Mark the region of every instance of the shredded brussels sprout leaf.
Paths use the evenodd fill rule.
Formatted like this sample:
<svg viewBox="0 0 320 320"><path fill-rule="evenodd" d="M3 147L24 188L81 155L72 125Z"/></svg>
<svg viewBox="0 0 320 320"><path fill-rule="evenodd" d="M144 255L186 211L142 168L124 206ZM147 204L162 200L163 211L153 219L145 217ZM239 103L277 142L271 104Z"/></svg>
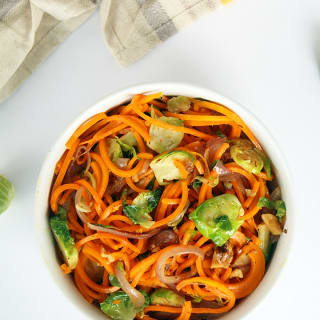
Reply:
<svg viewBox="0 0 320 320"><path fill-rule="evenodd" d="M190 98L183 96L179 96L169 99L168 104L168 109L170 112L177 113L184 112L190 109L191 103L191 102Z"/></svg>
<svg viewBox="0 0 320 320"><path fill-rule="evenodd" d="M274 210L276 210L276 215L279 221L281 222L283 218L286 214L286 209L285 202L282 200L278 200L272 201L264 197L260 197L257 206L260 208L265 207Z"/></svg>
<svg viewBox="0 0 320 320"><path fill-rule="evenodd" d="M135 224L139 224L146 228L150 228L154 223L151 216L149 214L157 205L160 199L162 192L162 187L153 191L143 192L141 193L133 200L132 205L128 205L125 199L123 199L123 209L126 214Z"/></svg>
<svg viewBox="0 0 320 320"><path fill-rule="evenodd" d="M108 316L115 320L133 320L136 316L141 311L150 304L150 298L144 290L139 291L144 295L145 299L144 305L140 309L135 308L131 301L129 297L124 291L121 290L110 294L108 296L100 305L101 310Z"/></svg>
<svg viewBox="0 0 320 320"><path fill-rule="evenodd" d="M66 263L71 269L75 268L78 262L78 251L76 248L74 240L72 237L68 228L67 211L60 205L57 215L50 217L50 226L58 245Z"/></svg>
<svg viewBox="0 0 320 320"><path fill-rule="evenodd" d="M194 164L195 158L189 153L184 151L176 150L177 151L172 151L168 153L165 153L154 158L150 164L150 166L154 173L159 185L163 185L168 184L169 181L181 179L180 170L174 165L174 160L178 160L184 163L188 164L188 166L193 167L193 162Z"/></svg>
<svg viewBox="0 0 320 320"><path fill-rule="evenodd" d="M149 132L151 139L152 140L148 143L148 147L155 151L159 153L172 150L178 146L182 140L184 136L183 132L176 131L156 126L153 123L150 127ZM183 121L177 118L169 117L162 116L157 119L171 125L179 126L183 126Z"/></svg>

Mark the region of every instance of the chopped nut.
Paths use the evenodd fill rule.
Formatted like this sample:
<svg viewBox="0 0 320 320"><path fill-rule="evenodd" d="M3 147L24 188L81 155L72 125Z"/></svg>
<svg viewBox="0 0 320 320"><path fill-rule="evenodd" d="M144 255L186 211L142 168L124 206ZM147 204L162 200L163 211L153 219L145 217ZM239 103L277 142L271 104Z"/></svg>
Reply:
<svg viewBox="0 0 320 320"><path fill-rule="evenodd" d="M239 256L235 261L232 266L233 267L241 267L245 266L250 265L250 258L245 254L243 254Z"/></svg>
<svg viewBox="0 0 320 320"><path fill-rule="evenodd" d="M263 221L267 226L272 234L276 236L281 234L282 233L282 229L277 217L274 215L269 213L267 214L262 214L261 217Z"/></svg>
<svg viewBox="0 0 320 320"><path fill-rule="evenodd" d="M231 273L229 278L231 279L232 278L241 278L242 280L243 276L243 273L241 269L237 268L238 269L234 269Z"/></svg>
<svg viewBox="0 0 320 320"><path fill-rule="evenodd" d="M229 241L227 242L226 242L224 246L220 247L215 247L214 252L212 259L211 268L228 268L230 265L232 261L233 257L233 250L232 246Z"/></svg>

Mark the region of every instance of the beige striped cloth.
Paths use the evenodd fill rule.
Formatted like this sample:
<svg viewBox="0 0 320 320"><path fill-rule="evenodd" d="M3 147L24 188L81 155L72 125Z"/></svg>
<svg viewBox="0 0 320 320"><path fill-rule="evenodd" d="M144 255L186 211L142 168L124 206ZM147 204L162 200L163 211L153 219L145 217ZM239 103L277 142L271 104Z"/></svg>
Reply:
<svg viewBox="0 0 320 320"><path fill-rule="evenodd" d="M0 102L7 98L33 71L68 35L85 21L96 9L100 6L101 25L106 43L119 63L124 66L128 66L143 56L153 48L205 13L210 12L230 0L104 0L100 1L96 0L0 0Z"/></svg>

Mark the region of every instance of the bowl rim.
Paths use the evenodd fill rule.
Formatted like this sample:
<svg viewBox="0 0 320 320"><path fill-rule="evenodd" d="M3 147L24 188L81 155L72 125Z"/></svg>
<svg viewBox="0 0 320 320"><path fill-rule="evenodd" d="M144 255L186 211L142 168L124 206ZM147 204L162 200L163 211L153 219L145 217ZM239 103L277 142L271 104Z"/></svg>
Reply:
<svg viewBox="0 0 320 320"><path fill-rule="evenodd" d="M49 150L42 165L38 178L35 193L35 206L34 225L36 237L42 258L52 279L63 293L74 306L89 318L105 319L104 315L98 308L94 308L84 300L76 288L70 277L66 278L62 273L53 253L55 246L48 223L48 197L55 164L61 155L65 143L78 126L91 116L99 112L109 110L130 99L134 94L143 93L163 92L168 95L183 95L203 98L207 100L218 102L237 113L250 128L275 164L276 176L279 181L289 214L285 225L289 232L281 236L270 265L263 279L256 290L235 308L220 318L226 320L242 319L259 306L278 281L290 258L295 224L295 211L297 207L293 195L295 191L289 164L280 147L270 132L260 120L254 114L241 104L222 95L213 90L187 83L173 82L156 82L154 83L147 83L130 86L120 90L116 90L96 102L78 115L64 130Z"/></svg>

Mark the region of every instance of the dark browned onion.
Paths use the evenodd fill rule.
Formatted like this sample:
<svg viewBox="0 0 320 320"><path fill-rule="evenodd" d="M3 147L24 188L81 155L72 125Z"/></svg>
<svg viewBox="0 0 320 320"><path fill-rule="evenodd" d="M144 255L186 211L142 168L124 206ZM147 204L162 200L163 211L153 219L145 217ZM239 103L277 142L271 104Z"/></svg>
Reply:
<svg viewBox="0 0 320 320"><path fill-rule="evenodd" d="M232 172L232 171L225 167L222 161L218 161L214 167L214 168L217 173L219 177L219 181L225 182L229 182L236 181L238 184L242 194L245 195L245 188L241 179L241 178L240 174Z"/></svg>
<svg viewBox="0 0 320 320"><path fill-rule="evenodd" d="M170 245L173 245L179 243L179 240L177 235L174 231L170 229L166 229L166 230L161 231L148 240L148 249L152 252L156 252Z"/></svg>
<svg viewBox="0 0 320 320"><path fill-rule="evenodd" d="M224 138L216 136L212 138L207 141L205 147L206 147L204 155L205 155L206 160L210 163L214 160L214 157L216 153L221 146L222 144L226 142L226 138Z"/></svg>

